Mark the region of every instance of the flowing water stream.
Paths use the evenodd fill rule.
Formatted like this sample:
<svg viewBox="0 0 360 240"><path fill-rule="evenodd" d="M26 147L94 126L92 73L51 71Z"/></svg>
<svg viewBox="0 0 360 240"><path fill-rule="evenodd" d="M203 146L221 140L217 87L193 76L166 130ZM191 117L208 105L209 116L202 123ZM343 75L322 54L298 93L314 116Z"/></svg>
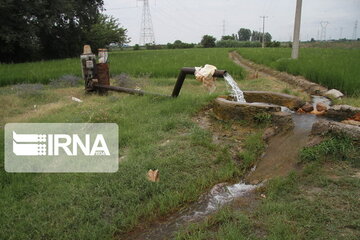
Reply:
<svg viewBox="0 0 360 240"><path fill-rule="evenodd" d="M188 207L180 211L163 221L156 222L151 225L147 231L135 232L128 239L148 240L158 239L156 240L165 239L171 239L173 234L189 223L201 221L206 217L216 212L222 207L238 198L243 197L249 194L259 186L255 185L249 185L241 182L231 185L224 183L215 185L208 193L203 195L199 200L199 201L192 204Z"/></svg>
<svg viewBox="0 0 360 240"><path fill-rule="evenodd" d="M225 81L230 88L230 96L232 96L235 100L236 102L245 103L246 101L243 93L235 81L230 74L226 73L225 73L224 77Z"/></svg>
<svg viewBox="0 0 360 240"><path fill-rule="evenodd" d="M128 235L128 239L136 240L157 239L157 240L166 239L171 239L174 234L189 223L201 221L206 217L214 213L227 204L237 199L244 198L254 195L254 191L257 187L261 186L263 181L276 176L284 176L294 169L297 162L299 150L305 146L308 141L312 126L317 118L315 115L305 114L297 114L284 107L281 109L292 113L292 117L295 127L291 130L272 138L269 143L266 151L259 162L258 166L254 167L245 179L246 182L251 182L255 179L257 185L246 184L242 182L234 184L221 183L214 186L209 192L205 194L196 202L172 215L164 220L154 222L144 230L135 231ZM230 75L226 74L224 77L226 81L231 88L231 94L237 102L246 102L243 93ZM321 102L328 104L328 100L323 97L313 96L313 104Z"/></svg>

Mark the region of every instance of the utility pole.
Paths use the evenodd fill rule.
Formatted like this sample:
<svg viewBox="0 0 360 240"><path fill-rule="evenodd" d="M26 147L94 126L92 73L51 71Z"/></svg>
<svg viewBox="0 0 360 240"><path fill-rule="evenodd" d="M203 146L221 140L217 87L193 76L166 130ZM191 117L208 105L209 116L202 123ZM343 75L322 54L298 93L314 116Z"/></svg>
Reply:
<svg viewBox="0 0 360 240"><path fill-rule="evenodd" d="M259 17L263 19L263 27L262 42L262 48L265 48L265 19L269 17L267 16L261 16Z"/></svg>
<svg viewBox="0 0 360 240"><path fill-rule="evenodd" d="M292 55L291 54L292 59L298 59L299 55L300 36L301 17L302 5L302 0L297 0L295 17L294 32L293 38Z"/></svg>
<svg viewBox="0 0 360 240"><path fill-rule="evenodd" d="M321 28L321 35L320 39L321 38L320 40L326 41L326 29L329 23L328 21L322 21L320 22Z"/></svg>
<svg viewBox="0 0 360 240"><path fill-rule="evenodd" d="M155 44L155 39L152 21L151 15L150 13L149 0L137 0L143 2L142 17L141 23L140 38L140 45L151 44Z"/></svg>
<svg viewBox="0 0 360 240"><path fill-rule="evenodd" d="M353 39L356 40L357 38L357 32L358 24L358 20L356 20L355 23L353 33Z"/></svg>

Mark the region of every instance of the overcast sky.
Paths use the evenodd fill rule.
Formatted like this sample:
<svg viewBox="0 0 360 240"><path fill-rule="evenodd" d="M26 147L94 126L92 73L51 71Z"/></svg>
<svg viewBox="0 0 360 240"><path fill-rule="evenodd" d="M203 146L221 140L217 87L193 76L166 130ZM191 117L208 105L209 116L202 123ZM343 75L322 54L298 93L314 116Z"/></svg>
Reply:
<svg viewBox="0 0 360 240"><path fill-rule="evenodd" d="M149 0L152 19L155 35L155 39L156 43L162 44L174 41L178 39L187 42L199 43L203 35L208 34L215 36L217 39L221 38L223 30L223 21L225 21L225 30L227 36L238 31L241 27L248 28L259 31L262 27L262 20L259 16L269 16L266 20L265 31L270 32L274 40L283 41L288 41L292 38L292 34L294 21L296 0ZM321 30L320 21L328 21L327 32L327 38L337 39L341 36L348 39L353 37L355 21L360 19L360 0L303 0L301 35L301 40L308 40L312 37L317 38L318 34ZM123 26L128 29L128 34L132 41L131 44L139 43L140 30L142 7L143 2L135 0L104 0L106 10L106 14L115 16ZM359 22L358 32L357 37L360 37L360 24Z"/></svg>

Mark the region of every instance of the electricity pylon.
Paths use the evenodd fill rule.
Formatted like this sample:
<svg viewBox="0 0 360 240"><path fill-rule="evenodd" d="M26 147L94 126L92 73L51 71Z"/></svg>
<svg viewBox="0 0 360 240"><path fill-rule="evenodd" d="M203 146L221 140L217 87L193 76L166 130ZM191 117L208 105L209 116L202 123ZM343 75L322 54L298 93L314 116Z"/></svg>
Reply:
<svg viewBox="0 0 360 240"><path fill-rule="evenodd" d="M322 21L320 22L321 28L321 33L320 40L326 41L326 29L329 23L328 21Z"/></svg>
<svg viewBox="0 0 360 240"><path fill-rule="evenodd" d="M149 4L149 0L137 0L143 2L142 17L141 23L140 38L140 45L151 44L155 44L155 39L152 21Z"/></svg>

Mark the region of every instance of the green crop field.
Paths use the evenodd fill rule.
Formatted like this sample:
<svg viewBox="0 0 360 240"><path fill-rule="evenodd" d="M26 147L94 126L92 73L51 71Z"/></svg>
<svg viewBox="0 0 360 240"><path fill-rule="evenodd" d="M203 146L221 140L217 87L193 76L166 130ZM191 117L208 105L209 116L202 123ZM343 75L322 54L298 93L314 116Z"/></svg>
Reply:
<svg viewBox="0 0 360 240"><path fill-rule="evenodd" d="M150 224L186 208L216 184L225 182L234 183L240 180L262 153L264 145L262 136L267 121L254 123L246 121L217 121L210 109L216 96L228 94L223 80L217 81L217 90L210 95L198 81L188 79L184 84L179 98L152 96L142 97L113 92L104 96L84 93L83 86L47 86L40 84L22 84L0 87L0 138L4 140L4 125L11 122L70 123L92 122L97 123L117 123L119 127L119 171L111 174L53 174L7 173L4 169L4 161L0 162L0 239L123 239L130 239L128 232L141 231ZM258 239L266 236L272 239L301 239L301 237L326 239L330 237L352 239L359 227L358 201L359 195L359 178L348 178L359 171L349 166L340 165L342 171L346 170L346 176L340 179L328 179L326 173L320 172L322 161L334 158L333 165L338 164L338 159L359 161L359 147L342 140L330 140L319 147L306 149L302 154L306 157L303 164L313 160L317 167L315 171L294 177L275 179L261 190L268 197L255 200L260 206L251 213L238 212L244 208L226 209L196 225L177 233L178 239L239 239L243 238ZM110 56L111 74L116 75L123 72L130 74L126 80L146 91L165 94L170 94L180 67L187 66L199 66L208 63L227 70L238 80L244 76L243 70L231 62L228 56L229 49L192 49L188 50L176 50L112 52ZM61 60L0 66L2 86L17 83L46 83L65 75L80 75L79 58ZM238 81L242 90L263 90L289 93L299 96L305 94L285 83L272 79L261 78ZM145 176L149 169L160 169L160 179L158 183L149 182ZM311 196L304 189L309 186L323 189L321 195ZM4 141L0 141L0 159L4 159ZM223 139L220 143L214 140L218 130ZM72 101L71 96L81 99L81 103ZM231 134L238 132L240 140ZM346 212L338 206L347 206ZM309 203L308 196L315 199ZM240 147L234 149L232 143Z"/></svg>
<svg viewBox="0 0 360 240"><path fill-rule="evenodd" d="M244 74L242 69L234 64L228 57L227 53L229 49L181 49L177 50L138 51L117 51L110 53L110 70L113 75L122 73L126 73L133 76L148 75L151 77L175 77L179 72L179 68L186 67L202 66L206 64L211 64L216 66L220 69L227 69L234 77L242 78ZM71 59L57 60L16 64L0 64L0 86L21 83L41 83L46 84L52 79L56 79L64 75L72 75L81 76L80 62L79 58L73 58Z"/></svg>
<svg viewBox="0 0 360 240"><path fill-rule="evenodd" d="M269 66L278 70L283 71L296 75L301 75L312 81L330 88L335 88L340 90L349 95L358 96L360 95L360 69L359 65L360 61L360 49L311 48L305 48L300 50L300 56L299 60L293 60L289 59L291 55L291 49L287 48L272 48L260 49L242 48L237 51L244 57L255 62Z"/></svg>

